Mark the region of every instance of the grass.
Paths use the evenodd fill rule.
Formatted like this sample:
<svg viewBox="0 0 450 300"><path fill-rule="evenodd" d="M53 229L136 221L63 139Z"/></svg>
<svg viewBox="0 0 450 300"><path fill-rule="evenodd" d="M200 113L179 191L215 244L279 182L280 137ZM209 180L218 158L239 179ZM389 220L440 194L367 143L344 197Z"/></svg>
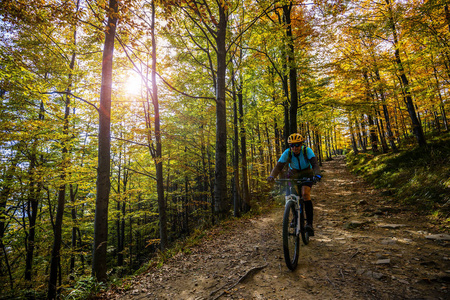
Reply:
<svg viewBox="0 0 450 300"><path fill-rule="evenodd" d="M427 137L428 146L424 148L401 145L399 153L376 154L372 153L361 153L355 154L351 151L347 156L347 164L353 172L361 176L367 181L377 187L385 190L396 201L412 209L426 214L443 228L450 229L450 133L445 133Z"/></svg>

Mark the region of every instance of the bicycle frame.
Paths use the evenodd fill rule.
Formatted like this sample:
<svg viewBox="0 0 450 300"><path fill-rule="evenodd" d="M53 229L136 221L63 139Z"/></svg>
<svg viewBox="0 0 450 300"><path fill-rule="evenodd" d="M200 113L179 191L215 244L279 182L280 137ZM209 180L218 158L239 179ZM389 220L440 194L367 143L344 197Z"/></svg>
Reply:
<svg viewBox="0 0 450 300"><path fill-rule="evenodd" d="M300 205L302 199L300 195L295 195L297 194L292 193L292 188L290 185L288 188L290 194L285 196L285 206L287 205L289 201L293 201L295 204L295 208L297 217L296 228L296 232L295 230L296 235L299 235L300 233L301 228L300 227L301 224L300 219L302 211Z"/></svg>
<svg viewBox="0 0 450 300"><path fill-rule="evenodd" d="M296 235L299 235L302 229L300 228L301 224L300 219L303 212L303 199L301 195L301 189L299 192L296 187L300 188L307 183L315 182L310 178L302 178L300 179L277 179L276 182L281 183L287 181L288 185L286 188L285 203L285 208L289 201L294 201L296 210L297 218ZM292 186L293 183L297 184L299 186Z"/></svg>

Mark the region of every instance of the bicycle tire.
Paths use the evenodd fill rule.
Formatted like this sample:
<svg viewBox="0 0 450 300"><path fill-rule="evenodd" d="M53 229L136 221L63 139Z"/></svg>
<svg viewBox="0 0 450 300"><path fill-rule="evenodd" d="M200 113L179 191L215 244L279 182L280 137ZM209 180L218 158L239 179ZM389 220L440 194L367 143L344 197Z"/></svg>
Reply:
<svg viewBox="0 0 450 300"><path fill-rule="evenodd" d="M305 218L304 212L302 207L301 211L300 220L300 229L302 240L304 244L304 245L308 245L309 241L309 234L306 229L305 226L306 221Z"/></svg>
<svg viewBox="0 0 450 300"><path fill-rule="evenodd" d="M290 201L286 203L285 210L283 217L283 228L282 232L283 238L283 248L285 260L287 267L292 271L296 269L298 263L299 253L299 235L295 233L296 229L297 222L296 207L294 201ZM292 221L294 223L292 227L291 225Z"/></svg>

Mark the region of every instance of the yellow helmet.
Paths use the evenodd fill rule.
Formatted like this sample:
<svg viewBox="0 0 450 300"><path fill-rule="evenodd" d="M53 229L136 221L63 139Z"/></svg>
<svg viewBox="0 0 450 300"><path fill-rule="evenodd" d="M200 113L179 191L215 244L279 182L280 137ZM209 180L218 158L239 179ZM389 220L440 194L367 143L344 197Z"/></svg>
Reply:
<svg viewBox="0 0 450 300"><path fill-rule="evenodd" d="M302 136L302 135L298 133L294 133L290 135L287 140L288 144L299 143L304 142L305 140Z"/></svg>

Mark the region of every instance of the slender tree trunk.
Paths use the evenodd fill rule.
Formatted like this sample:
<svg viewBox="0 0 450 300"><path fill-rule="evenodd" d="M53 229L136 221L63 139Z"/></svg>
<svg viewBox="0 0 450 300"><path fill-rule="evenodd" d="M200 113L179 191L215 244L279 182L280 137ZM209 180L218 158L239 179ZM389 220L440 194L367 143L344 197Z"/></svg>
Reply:
<svg viewBox="0 0 450 300"><path fill-rule="evenodd" d="M209 188L211 196L211 222L213 226L215 223L215 201L214 180L214 175L213 171L214 169L212 166L212 159L211 155L212 151L209 150L210 141L208 137L206 151L207 155L208 169L209 179L208 177L209 183Z"/></svg>
<svg viewBox="0 0 450 300"><path fill-rule="evenodd" d="M201 125L201 133L202 131L201 140L201 152L202 176L201 174L202 182L202 200L204 204L204 206L205 212L208 208L208 193L209 189L208 188L210 180L209 179L209 171L207 161L207 146L205 145L204 134L203 125Z"/></svg>
<svg viewBox="0 0 450 300"><path fill-rule="evenodd" d="M69 271L70 275L70 279L73 280L75 279L75 264L76 260L75 259L75 255L78 250L77 249L77 234L79 230L78 226L76 225L77 223L77 214L75 202L76 200L76 196L77 192L74 189L73 185L71 183L69 187L69 188L71 207L71 216L73 225L72 230L71 243L71 247L72 251L70 261L70 269Z"/></svg>
<svg viewBox="0 0 450 300"><path fill-rule="evenodd" d="M92 268L92 275L99 281L104 283L107 279L107 251L108 229L108 211L110 187L110 142L111 104L112 82L112 67L114 47L114 43L117 21L116 14L118 10L118 4L116 0L109 0L109 7L111 13L108 13L108 18L105 35L105 40L103 52L102 69L102 79L100 95L99 122L98 149L97 188L95 217L94 226L94 238Z"/></svg>
<svg viewBox="0 0 450 300"><path fill-rule="evenodd" d="M392 133L390 118L387 106L386 104L382 104L384 116L385 118L387 131L388 137L389 142L393 152L395 153L398 152L398 149L396 145L395 144L393 132Z"/></svg>
<svg viewBox="0 0 450 300"><path fill-rule="evenodd" d="M121 231L121 220L123 217L123 215L121 215L121 207L123 199L122 198L121 184L122 168L122 152L123 151L119 150L118 164L117 187L117 201L116 208L117 212L116 213L117 217L116 222L117 247L117 266L123 266L124 260L123 251L124 241L122 240Z"/></svg>
<svg viewBox="0 0 450 300"><path fill-rule="evenodd" d="M33 145L33 148L31 156L29 169L30 183L30 191L28 203L28 209L27 213L29 220L29 231L26 237L26 255L25 276L25 280L29 281L29 285L31 288L32 277L32 273L33 261L35 246L36 226L36 222L38 211L38 204L41 185L36 183L34 173L36 171L37 159L37 154L36 145ZM39 120L44 120L44 104L45 103L41 102L39 116Z"/></svg>
<svg viewBox="0 0 450 300"><path fill-rule="evenodd" d="M364 115L361 115L361 120L360 125L361 129L362 141L362 149L364 153L367 152L367 133L366 128L365 119Z"/></svg>
<svg viewBox="0 0 450 300"><path fill-rule="evenodd" d="M289 103L286 101L284 105L284 121L285 119L284 125L284 129L283 131L284 135L284 139L282 145L284 145L286 147L288 146L287 141L288 138L290 134L289 135L290 130L289 113Z"/></svg>
<svg viewBox="0 0 450 300"><path fill-rule="evenodd" d="M12 161L10 166L6 172L5 172L0 181L0 219L0 252L1 250L0 259L0 275L3 275L3 272L6 268L9 278L11 291L14 286L14 281L12 275L11 268L8 257L8 253L5 248L3 241L5 235L6 227L6 221L4 212L6 211L7 203L9 197L11 193L11 184L12 186L16 167L19 161L19 150ZM19 142L18 144L19 146L23 143ZM3 268L5 264L5 269Z"/></svg>
<svg viewBox="0 0 450 300"><path fill-rule="evenodd" d="M387 133L389 142L392 149L394 153L398 152L398 150L395 144L393 132L392 133L390 118L388 109L386 103L385 95L384 94L384 90L381 88L379 88L379 91L381 99L383 109L384 117L385 117ZM379 84L381 83L381 80L378 69L376 67L375 72L376 79Z"/></svg>
<svg viewBox="0 0 450 300"><path fill-rule="evenodd" d="M365 145L363 141L362 129L361 126L360 122L357 121L357 134L359 145L360 143L360 148L361 148L363 153L367 152L366 151Z"/></svg>
<svg viewBox="0 0 450 300"><path fill-rule="evenodd" d="M62 154L61 172L60 179L62 183L59 187L57 209L53 231L54 237L52 252L51 256L50 273L47 298L50 299L57 299L57 290L58 270L61 270L60 261L60 252L62 240L62 229L66 192L66 170L69 164L68 153L68 137L69 139L68 131L69 127L70 101L69 96L66 95L64 122L63 129ZM60 272L59 277L61 282L61 274Z"/></svg>
<svg viewBox="0 0 450 300"><path fill-rule="evenodd" d="M289 74L290 103L289 116L289 134L297 132L297 118L298 102L297 79L297 70L295 60L294 42L292 33L291 14L293 4L291 0L289 3L283 6L283 14L285 22L286 29L287 47L287 59Z"/></svg>
<svg viewBox="0 0 450 300"><path fill-rule="evenodd" d="M370 136L371 146L373 152L377 152L378 150L378 141L376 133L376 130L374 122L372 115L368 114L369 135ZM365 81L365 96L367 100L368 103L374 101L374 96L371 90L368 74L366 70L363 72L363 76Z"/></svg>
<svg viewBox="0 0 450 300"><path fill-rule="evenodd" d="M275 119L274 121L274 125L275 143L275 153L277 158L281 156L281 148L284 143L282 139L282 135L278 127L278 124Z"/></svg>
<svg viewBox="0 0 450 300"><path fill-rule="evenodd" d="M60 261L60 252L62 240L62 228L66 194L66 170L69 166L68 148L69 130L70 101L69 94L71 91L73 71L75 66L76 52L73 51L69 67L70 71L68 78L69 85L67 89L67 93L65 97L65 112L64 116L62 149L62 156L61 173L60 178L62 183L60 187L59 186L57 211L55 220L54 233L54 239L51 258L50 274L47 299L55 299L57 296L57 281L58 269L61 270ZM74 33L74 45L76 45L77 37L75 28ZM62 275L60 271L59 277L61 282ZM79 2L77 3L77 9L78 11Z"/></svg>
<svg viewBox="0 0 450 300"><path fill-rule="evenodd" d="M30 162L29 170L30 180L30 189L28 202L27 207L27 213L29 221L29 231L26 237L25 241L26 245L25 274L25 279L29 282L31 288L31 282L32 278L31 274L32 268L33 257L35 246L35 230L38 202L36 189L37 189L35 180L33 178L34 169L36 168L36 156L33 152Z"/></svg>
<svg viewBox="0 0 450 300"><path fill-rule="evenodd" d="M317 149L317 153L320 167L321 166L322 166L323 161L322 148L320 136L318 131L316 131L316 139Z"/></svg>
<svg viewBox="0 0 450 300"><path fill-rule="evenodd" d="M439 106L440 106L444 126L446 131L448 131L448 123L445 110L444 102L442 97L440 88L440 84L439 80L437 76L437 71L435 66L433 64L433 73L436 83L436 87L440 102Z"/></svg>
<svg viewBox="0 0 450 300"><path fill-rule="evenodd" d="M239 218L240 212L240 195L239 190L240 192L239 175L239 147L238 114L238 108L235 81L235 74L233 69L232 73L233 103L233 126L234 132L233 147L234 151L233 164L234 173L233 190L233 196L234 216Z"/></svg>
<svg viewBox="0 0 450 300"><path fill-rule="evenodd" d="M184 222L183 223L184 231L185 235L189 236L190 235L189 224L189 204L188 206L189 200L189 179L186 175L184 180L185 182L185 192L183 204L183 218ZM184 148L187 150L187 147Z"/></svg>
<svg viewBox="0 0 450 300"><path fill-rule="evenodd" d="M270 172L273 168L274 167L273 162L273 154L272 145L270 141L269 132L268 126L266 121L266 123L264 123L265 129L266 141L268 149L267 148L268 154L268 155L267 159L269 163L268 164L266 163L265 165L268 165L270 169L266 170L270 175Z"/></svg>
<svg viewBox="0 0 450 300"><path fill-rule="evenodd" d="M152 2L152 24L151 28L152 34L151 33L152 41L152 95L155 117L154 121L155 127L156 151L155 163L156 171L159 216L160 236L160 243L161 251L165 251L168 245L167 228L167 218L166 205L164 197L163 175L162 152L161 132L160 125L160 119L158 95L156 80L156 48L155 25L155 5L153 0Z"/></svg>
<svg viewBox="0 0 450 300"><path fill-rule="evenodd" d="M350 128L351 142L352 148L354 153L357 154L359 153L357 152L359 152L357 147L356 140L354 132L353 124L350 124Z"/></svg>
<svg viewBox="0 0 450 300"><path fill-rule="evenodd" d="M385 0L388 7L390 13L389 18L392 31L394 39L394 46L395 50L394 53L396 62L400 75L401 81L403 85L403 91L408 111L412 124L412 129L415 136L420 147L426 146L426 141L424 133L421 125L417 117L416 112L412 98L408 79L406 76L402 61L400 57L399 47L395 22L393 16L392 8L391 4L391 0Z"/></svg>
<svg viewBox="0 0 450 300"><path fill-rule="evenodd" d="M382 122L381 115L378 109L375 106L374 110L375 109L376 116L377 116L375 121L377 126L382 148L382 152L386 154L389 150L388 146L386 142L384 131L384 127Z"/></svg>
<svg viewBox="0 0 450 300"><path fill-rule="evenodd" d="M250 203L249 186L248 176L247 161L247 156L246 133L246 129L244 125L244 114L243 105L242 82L242 78L238 87L239 112L240 116L239 115L240 133L241 142L242 176L242 185L243 193L242 191L243 208L244 212L248 212L251 207Z"/></svg>
<svg viewBox="0 0 450 300"><path fill-rule="evenodd" d="M368 115L368 119L370 138L372 151L375 152L379 151L378 150L378 140L376 132L376 127L374 123L373 118L369 113Z"/></svg>
<svg viewBox="0 0 450 300"><path fill-rule="evenodd" d="M258 146L259 158L259 162L257 162L261 167L258 168L258 176L265 176L265 168L263 168L265 162L264 159L264 155L263 144L261 136L261 131L260 124L257 120L256 128L257 127ZM258 120L258 115L257 118Z"/></svg>

